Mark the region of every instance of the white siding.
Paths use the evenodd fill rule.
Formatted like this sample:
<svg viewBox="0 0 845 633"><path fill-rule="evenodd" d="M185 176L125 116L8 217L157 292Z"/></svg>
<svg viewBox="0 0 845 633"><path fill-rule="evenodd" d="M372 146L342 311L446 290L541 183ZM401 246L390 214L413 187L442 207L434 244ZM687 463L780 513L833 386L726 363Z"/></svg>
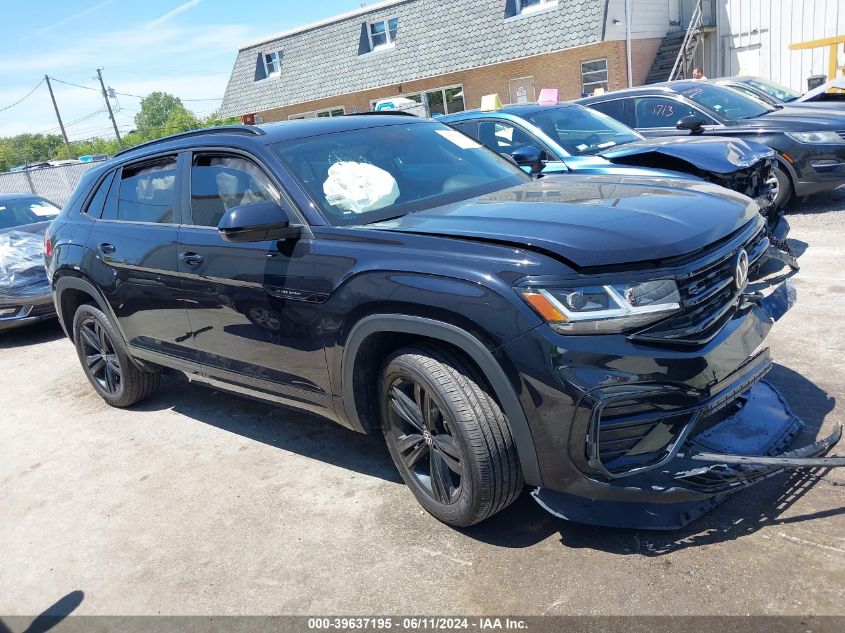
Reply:
<svg viewBox="0 0 845 633"><path fill-rule="evenodd" d="M670 0L630 0L631 9L631 29L632 39L661 38L665 36L669 28L669 8ZM625 40L625 0L608 0L608 4L606 20L606 40ZM613 23L614 19L619 20L618 26Z"/></svg>
<svg viewBox="0 0 845 633"><path fill-rule="evenodd" d="M789 51L790 44L832 36L845 33L845 3L841 0L717 0L717 32L708 38L703 57L711 76L726 76L740 74L758 74L800 91L807 90L806 80L809 75L827 73L827 47L800 51Z"/></svg>

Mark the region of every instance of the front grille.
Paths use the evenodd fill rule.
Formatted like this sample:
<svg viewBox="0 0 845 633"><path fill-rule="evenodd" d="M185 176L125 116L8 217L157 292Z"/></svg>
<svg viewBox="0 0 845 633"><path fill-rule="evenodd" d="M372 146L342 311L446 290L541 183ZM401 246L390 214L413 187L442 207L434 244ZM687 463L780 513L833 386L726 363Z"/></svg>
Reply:
<svg viewBox="0 0 845 633"><path fill-rule="evenodd" d="M732 316L736 308L741 290L735 287L733 275L739 248L728 251L699 269L677 277L682 307L681 313L636 334L632 338L645 341L702 345L712 339ZM754 268L770 244L763 227L741 246L748 254L750 266Z"/></svg>
<svg viewBox="0 0 845 633"><path fill-rule="evenodd" d="M836 132L843 140L845 140L845 130L841 130Z"/></svg>
<svg viewBox="0 0 845 633"><path fill-rule="evenodd" d="M34 306L30 312L28 316L33 317L49 316L55 313L55 309L53 303L45 303L45 304Z"/></svg>

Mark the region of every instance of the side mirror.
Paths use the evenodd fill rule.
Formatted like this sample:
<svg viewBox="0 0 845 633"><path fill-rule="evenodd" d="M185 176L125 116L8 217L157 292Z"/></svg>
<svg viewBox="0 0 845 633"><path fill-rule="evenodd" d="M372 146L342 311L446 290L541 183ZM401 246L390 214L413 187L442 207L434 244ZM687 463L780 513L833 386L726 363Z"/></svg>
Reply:
<svg viewBox="0 0 845 633"><path fill-rule="evenodd" d="M298 236L301 228L297 226L291 227L288 217L283 208L276 201L263 201L250 204L242 205L231 208L222 216L217 228L222 238L228 242L255 242L269 240L277 240Z"/></svg>
<svg viewBox="0 0 845 633"><path fill-rule="evenodd" d="M703 133L704 129L702 120L694 115L688 115L679 120L676 125L676 129L683 130L688 130L693 135L698 135Z"/></svg>
<svg viewBox="0 0 845 633"><path fill-rule="evenodd" d="M516 161L517 165L531 167L531 173L540 173L544 167L544 153L535 147L531 146L525 146L515 150L511 153L511 157Z"/></svg>

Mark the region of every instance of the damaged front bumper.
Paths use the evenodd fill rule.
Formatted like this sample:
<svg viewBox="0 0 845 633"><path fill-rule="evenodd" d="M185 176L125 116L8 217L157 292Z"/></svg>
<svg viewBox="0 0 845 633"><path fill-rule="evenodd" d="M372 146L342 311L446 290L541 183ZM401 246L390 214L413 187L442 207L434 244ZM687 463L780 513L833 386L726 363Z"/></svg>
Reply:
<svg viewBox="0 0 845 633"><path fill-rule="evenodd" d="M828 437L798 448L788 449L805 425L794 413L778 390L763 379L773 365L767 348L747 356L762 340L769 326L761 331L760 324L771 323L782 317L795 301L794 289L787 281L767 295L758 293L742 295L746 319L738 329L677 366L669 364L667 352L654 351L654 360L630 361L657 366L659 375L678 378L688 371L687 381L671 383L643 376L641 380L613 385L605 378L601 387L589 388L577 403L570 433L569 458L581 477L564 476L547 480L531 494L540 505L560 518L596 525L648 529L679 529L736 492L791 468L828 468L845 466L845 457L823 457L842 437L839 425ZM700 377L715 371L732 357L737 368L707 386L699 383Z"/></svg>

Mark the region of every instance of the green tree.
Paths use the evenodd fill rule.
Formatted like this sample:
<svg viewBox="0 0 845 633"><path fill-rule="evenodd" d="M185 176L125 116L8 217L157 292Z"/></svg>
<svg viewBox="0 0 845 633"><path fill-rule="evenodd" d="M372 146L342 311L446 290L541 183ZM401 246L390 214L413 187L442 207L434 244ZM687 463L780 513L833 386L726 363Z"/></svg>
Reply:
<svg viewBox="0 0 845 633"><path fill-rule="evenodd" d="M236 117L220 118L219 112L215 111L207 116L202 122L202 127L213 127L226 125L240 124L240 118Z"/></svg>
<svg viewBox="0 0 845 633"><path fill-rule="evenodd" d="M175 134L189 130L198 129L201 125L200 121L189 111L183 107L179 108L174 108L171 112L164 126L163 132L160 136Z"/></svg>
<svg viewBox="0 0 845 633"><path fill-rule="evenodd" d="M148 139L154 139L165 135L165 130L168 120L175 111L187 111L179 98L164 92L153 92L140 101L140 110L135 116L136 131L142 136Z"/></svg>

